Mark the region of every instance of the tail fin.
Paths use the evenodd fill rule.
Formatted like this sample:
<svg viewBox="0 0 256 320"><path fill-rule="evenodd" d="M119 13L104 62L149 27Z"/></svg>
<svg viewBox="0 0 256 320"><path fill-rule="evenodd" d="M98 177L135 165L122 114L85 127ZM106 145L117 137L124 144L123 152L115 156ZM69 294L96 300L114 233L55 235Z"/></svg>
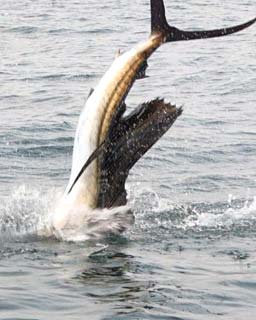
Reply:
<svg viewBox="0 0 256 320"><path fill-rule="evenodd" d="M151 32L152 34L158 32L167 31L170 27L168 24L167 19L166 21L165 9L164 5L163 0L151 0Z"/></svg>
<svg viewBox="0 0 256 320"><path fill-rule="evenodd" d="M238 25L231 27L219 29L204 31L186 31L180 30L174 27L169 25L166 19L165 13L165 9L163 0L151 0L151 32L152 34L161 32L164 36L165 42L169 42L190 40L203 39L223 36L238 32L250 26L256 22L256 18L253 19L243 24Z"/></svg>

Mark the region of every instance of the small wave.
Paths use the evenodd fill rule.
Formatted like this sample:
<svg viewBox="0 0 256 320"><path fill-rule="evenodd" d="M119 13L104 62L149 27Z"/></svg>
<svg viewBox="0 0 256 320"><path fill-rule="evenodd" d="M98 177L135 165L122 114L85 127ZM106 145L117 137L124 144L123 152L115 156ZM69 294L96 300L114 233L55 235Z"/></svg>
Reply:
<svg viewBox="0 0 256 320"><path fill-rule="evenodd" d="M20 126L17 130L18 135L21 133L19 132L31 133L35 133L39 132L43 133L44 132L48 132L52 134L54 132L62 132L67 130L68 129L73 129L69 122L65 121L61 121L60 123L54 123L56 122L43 124L42 122L35 122L31 124L23 125L25 126Z"/></svg>
<svg viewBox="0 0 256 320"><path fill-rule="evenodd" d="M46 74L38 76L28 77L21 78L20 81L28 82L29 81L40 81L44 80L51 81L61 80L68 81L74 81L88 79L95 78L95 74L86 74L88 73L82 74L70 74L62 73L59 73L55 74ZM53 97L54 100L56 97ZM61 98L62 97L57 97L57 98Z"/></svg>
<svg viewBox="0 0 256 320"><path fill-rule="evenodd" d="M50 156L54 156L62 154L66 155L67 154L71 154L72 150L72 146L66 146L60 145L62 146L58 146L55 144L51 145L43 146L37 147L37 146L26 148L28 147L23 148L19 147L8 153L5 155L10 155L26 157L35 159L38 158Z"/></svg>
<svg viewBox="0 0 256 320"><path fill-rule="evenodd" d="M18 26L20 27L16 27L5 30L8 32L18 33L25 34L29 34L36 33L39 29L37 27L29 26Z"/></svg>
<svg viewBox="0 0 256 320"><path fill-rule="evenodd" d="M66 33L70 33L74 30L66 28L60 28L58 29L52 29L48 31L49 34L53 34L56 35Z"/></svg>
<svg viewBox="0 0 256 320"><path fill-rule="evenodd" d="M0 96L0 101L3 100L7 100L20 98L20 96L18 95L3 95L5 96Z"/></svg>
<svg viewBox="0 0 256 320"><path fill-rule="evenodd" d="M104 33L102 34L111 33L117 31L109 28L97 28L93 29L93 28L86 31L81 31L78 33L86 33L93 34L97 34Z"/></svg>
<svg viewBox="0 0 256 320"><path fill-rule="evenodd" d="M61 73L57 74L47 74L38 76L30 77L26 77L21 79L21 81L26 81L24 82L30 81L47 80L52 80L54 81L66 78L68 75L64 73Z"/></svg>

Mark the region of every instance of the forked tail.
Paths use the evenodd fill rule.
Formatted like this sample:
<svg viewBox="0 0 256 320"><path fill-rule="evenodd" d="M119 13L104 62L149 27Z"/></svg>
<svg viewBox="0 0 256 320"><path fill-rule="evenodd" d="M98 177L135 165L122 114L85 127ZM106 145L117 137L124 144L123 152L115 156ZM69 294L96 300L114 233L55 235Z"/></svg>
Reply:
<svg viewBox="0 0 256 320"><path fill-rule="evenodd" d="M151 0L151 34L159 33L163 33L162 34L164 38L164 42L169 42L191 40L202 39L218 37L225 36L242 30L250 26L256 22L256 18L253 19L245 23L231 27L219 29L203 31L184 31L177 28L169 25L166 19L164 3L163 0Z"/></svg>

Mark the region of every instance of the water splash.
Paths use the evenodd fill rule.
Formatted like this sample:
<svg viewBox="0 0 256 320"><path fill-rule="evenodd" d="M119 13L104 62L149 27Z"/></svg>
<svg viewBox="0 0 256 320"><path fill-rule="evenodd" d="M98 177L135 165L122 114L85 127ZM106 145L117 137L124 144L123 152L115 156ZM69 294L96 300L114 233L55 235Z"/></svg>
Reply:
<svg viewBox="0 0 256 320"><path fill-rule="evenodd" d="M119 235L128 229L134 223L134 217L131 209L127 206L119 207L111 209L95 209L93 210L83 205L73 207L73 203L70 204L63 199L65 201L61 201L61 205L57 206L50 218L49 224L50 232L59 239L66 241L70 241L77 242L89 240L96 240L105 238L111 235Z"/></svg>
<svg viewBox="0 0 256 320"><path fill-rule="evenodd" d="M82 222L74 226L70 225L60 231L55 230L52 225L52 214L62 194L62 190L58 189L52 189L46 192L23 185L16 188L9 198L2 201L0 208L0 233L1 231L0 241L31 235L38 237L56 237L62 240L75 242L80 241L93 240L103 238L111 234L119 234L133 224L134 219L133 214L128 207L115 208L110 210L106 209L102 210L88 210L83 207L79 208L71 208L74 220Z"/></svg>
<svg viewBox="0 0 256 320"><path fill-rule="evenodd" d="M22 185L15 189L8 199L2 200L0 207L0 222L1 238L21 236L32 234L38 234L41 229L45 228L48 222L48 212L55 200L55 196L59 193L55 190L50 190L48 193Z"/></svg>
<svg viewBox="0 0 256 320"><path fill-rule="evenodd" d="M221 230L224 232L236 229L246 230L248 231L254 229L256 222L256 197L245 200L238 200L230 195L225 203L216 203L212 204L204 203L194 203L186 205L179 205L168 199L160 196L158 193L149 188L136 188L136 194L130 194L129 203L133 210L136 218L134 227L132 233L144 235L146 231L151 236L154 234L158 235L164 232L170 233L178 235L182 232L190 231L194 233L205 231L207 236L213 232ZM47 192L42 191L22 185L15 189L8 199L3 199L0 208L0 241L7 239L31 235L43 237L49 237L56 236L56 230L52 230L51 219L51 213L61 195L62 190L58 189L52 189ZM75 228L68 228L57 235L61 240L68 241L83 241L88 240L101 239L111 234L115 234L129 228L133 223L133 214L129 207L123 207L110 210L92 210L82 215L87 217L80 226ZM79 210L75 210L74 215L80 215Z"/></svg>
<svg viewBox="0 0 256 320"><path fill-rule="evenodd" d="M214 211L204 212L199 212L193 209L193 214L187 217L184 221L183 226L187 228L205 228L203 227L210 228L224 228L228 229L236 225L242 225L250 223L253 224L256 220L256 196L251 200L247 200L239 207L234 206L229 202L230 207L220 213L215 213Z"/></svg>
<svg viewBox="0 0 256 320"><path fill-rule="evenodd" d="M175 203L169 199L161 197L161 196L152 190L146 188L139 192L133 201L135 206L137 228L144 230L151 230L151 232L160 233L159 229L174 233L179 230L190 231L195 233L203 231L209 234L213 231L220 230L227 231L245 227L249 229L254 228L256 221L256 197L245 200L237 199L231 195L229 195L227 201L222 203L218 202L214 203L200 203L178 204Z"/></svg>

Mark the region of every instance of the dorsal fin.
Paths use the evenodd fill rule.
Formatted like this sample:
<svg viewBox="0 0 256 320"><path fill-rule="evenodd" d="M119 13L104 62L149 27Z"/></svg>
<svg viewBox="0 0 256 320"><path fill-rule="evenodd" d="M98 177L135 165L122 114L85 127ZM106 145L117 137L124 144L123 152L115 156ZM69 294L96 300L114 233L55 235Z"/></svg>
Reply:
<svg viewBox="0 0 256 320"><path fill-rule="evenodd" d="M256 18L253 19L243 24L238 25L231 27L219 29L210 30L202 31L184 31L169 25L166 19L164 3L163 0L150 0L151 4L151 34L157 33L161 33L163 36L163 42L168 42L190 40L203 39L223 36L238 32L248 27L256 22Z"/></svg>
<svg viewBox="0 0 256 320"><path fill-rule="evenodd" d="M105 149L103 156L100 160L101 174L99 179L100 183L99 188L99 194L97 207L104 208L108 208L118 206L125 205L127 201L126 197L125 184L127 178L130 170L134 165L160 138L171 126L182 112L182 108L177 108L169 103L167 103L162 99L156 99L139 106L127 116L121 119L117 128L113 128L117 135L112 139L110 144Z"/></svg>

